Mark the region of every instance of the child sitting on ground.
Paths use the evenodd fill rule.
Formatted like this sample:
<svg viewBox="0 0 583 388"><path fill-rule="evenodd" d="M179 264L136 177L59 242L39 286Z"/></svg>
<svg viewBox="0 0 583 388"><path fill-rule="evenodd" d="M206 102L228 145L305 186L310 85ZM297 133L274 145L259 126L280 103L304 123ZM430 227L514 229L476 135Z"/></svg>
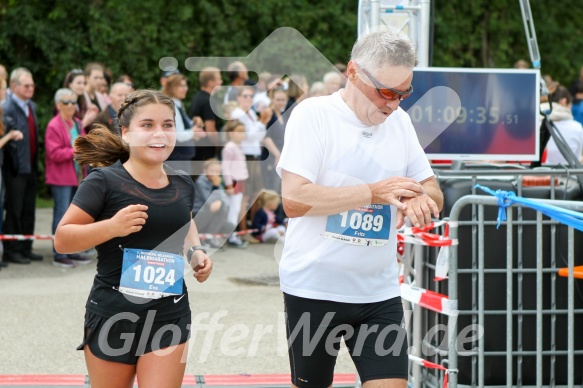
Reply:
<svg viewBox="0 0 583 388"><path fill-rule="evenodd" d="M215 158L204 161L204 175L199 176L195 184L195 192L193 210L198 231L201 234L224 234L231 233L235 228L236 223L228 221L228 216L231 200L224 190L221 177L221 162ZM220 238L215 237L202 240L202 245L216 250L222 246L224 241Z"/></svg>
<svg viewBox="0 0 583 388"><path fill-rule="evenodd" d="M252 229L257 229L257 232L253 232L253 236L262 242L276 242L280 237L284 235L286 228L284 221L280 217L275 214L275 210L279 207L281 201L277 192L270 190L265 190L260 195L258 199L261 209L255 214L252 225Z"/></svg>

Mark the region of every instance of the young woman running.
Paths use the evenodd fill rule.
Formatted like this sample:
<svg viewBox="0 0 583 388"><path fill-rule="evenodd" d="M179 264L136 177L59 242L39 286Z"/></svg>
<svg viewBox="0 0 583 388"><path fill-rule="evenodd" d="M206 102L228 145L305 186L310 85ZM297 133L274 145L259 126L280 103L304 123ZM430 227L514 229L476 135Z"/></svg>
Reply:
<svg viewBox="0 0 583 388"><path fill-rule="evenodd" d="M175 107L171 99L158 91L138 90L127 97L118 113L121 138L104 128L98 128L75 142L75 153L78 164L96 167L80 185L71 205L61 220L55 235L55 249L61 253L78 252L96 246L98 254L97 272L86 306L84 340L78 349L84 351L92 388L132 387L136 374L140 387L180 387L183 379L191 319L187 290L183 279L191 267L198 282L204 282L211 273L212 263L201 245L192 216L194 186L189 176L169 168L164 163L175 146Z"/></svg>

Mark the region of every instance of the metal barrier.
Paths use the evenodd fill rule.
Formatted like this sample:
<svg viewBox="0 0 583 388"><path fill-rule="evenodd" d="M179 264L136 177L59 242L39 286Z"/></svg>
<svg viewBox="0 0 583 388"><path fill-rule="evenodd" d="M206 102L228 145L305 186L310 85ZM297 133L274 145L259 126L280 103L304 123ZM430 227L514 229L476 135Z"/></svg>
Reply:
<svg viewBox="0 0 583 388"><path fill-rule="evenodd" d="M583 355L583 351L574 350L574 313L583 320L583 310L574 310L573 278L569 279L568 309L557 309L556 283L559 267L555 258L557 221L543 220L540 213L535 220L526 220L520 207L516 210L517 217L508 219L510 238L505 250L504 268L485 269L484 227L493 228L497 223L494 218L485 220L483 206L497 206L497 199L489 196L476 196L475 183L501 185L503 189L515 191L519 196L548 198L544 202L575 210L583 210L583 203L570 201L556 201L557 197L570 200L583 198L583 194L575 177L583 171L563 168L541 168L533 170L514 165L487 164L462 170L434 170L442 186L453 182L457 189L461 184L470 196L459 197L446 190L446 211L451 221L449 239L454 242L450 249L449 279L444 281L434 279L440 248L409 239L399 239L407 245L403 257L409 265L413 284L421 289L417 293L426 291L446 294L440 303L447 303L447 311L438 311L425 305L405 287L402 292L405 310L409 310L412 323L407 322L410 344L410 377L409 386L414 388L427 387L458 386L458 355L456 346L458 320L470 317L473 325L484 327L484 321L494 315L500 315L505 324L500 330L508 337L504 351L487 350L483 336L474 355L463 351L463 357L471 357L471 367L461 372L471 374L470 386L485 386L485 358L490 357L506 357L505 369L498 372L505 377L506 386L525 386L522 370L528 357L536 357L536 386L543 386L542 359L549 358L552 365L550 381L544 385L556 386L556 357L566 355L569 359L569 387L573 386L574 355ZM525 228L537 228L537 234L543 234L542 226L551 230L548 237L552 246L551 265L546 268L541 267L543 253L541 248L543 239L536 236L536 268L527 268L523 262L523 240ZM544 310L541 296L544 287L536 286L536 307L528 309L524 306L531 298L523 293L523 284L527 276L534 276L540 282L543 276L550 277L553 290L550 296L552 307ZM495 309L486 311L484 307L486 287L498 287L483 278L492 274L508 279L508 291ZM452 311L458 307L458 274L472 277L472 295L463 295L462 299L471 297L471 308ZM558 350L556 337L564 335L557 332L557 316L568 318L568 345L566 350ZM535 340L537 349L527 350L523 343L529 334L522 326L532 317L536 320ZM472 268L457 270L458 249L471 251ZM543 317L550 317L551 334L549 350L545 350L541 338ZM568 229L570 268L574 259L573 229ZM468 205L472 205L470 221L460 220L461 211ZM471 235L461 239L457 232L460 226L472 227ZM512 291L513 277L517 278L517 296ZM513 268L514 252L517 252L518 268ZM513 298L518 298L517 308L504 308L515 304ZM446 236L448 231L438 228L437 233ZM436 334L440 329L444 334L440 337ZM516 231L520 238L511 238ZM442 367L428 368L426 364ZM471 203L474 198L483 202ZM515 362L517 373L513 374ZM513 336L513 329L519 333ZM434 339L433 343L424 337ZM361 384L357 378L357 388Z"/></svg>
<svg viewBox="0 0 583 388"><path fill-rule="evenodd" d="M458 250L466 248L463 241L450 247L448 294L451 301L459 301L459 275L471 276L471 295L462 295L466 298L471 297L471 309L459 309L459 317L470 316L472 324L484 329L486 319L496 315L505 322L505 327L499 327L497 333L485 333L477 339L477 349L466 356L471 357L471 371L464 371L471 376L470 386L485 386L485 360L489 357L506 357L505 370L498 371L505 379L506 386L524 386L524 367L527 358L536 357L536 386L556 386L558 377L563 380L565 376L557 376L557 371L565 368L557 368L557 358L567 356L566 383L568 387L575 387L575 356L583 356L583 350L575 348L575 316L579 321L583 316L583 309L575 309L575 282L573 276L575 261L574 245L575 240L573 227L560 226L567 229L567 265L570 275L567 279L567 308L558 308L559 304L565 304L557 296L562 284L557 283L558 268L565 266L557 262L557 236L559 227L557 222L543 218L541 213L536 212L536 220L528 220L523 217L524 209L518 205L513 205L506 210L508 220L501 224L506 228L505 233L501 227L497 233L506 238L506 268L487 268L485 253L486 247L484 237L486 227L496 225L496 221L485 218L485 206L498 207L497 198L489 196L468 195L458 199L450 210L450 239L457 240L460 226L471 226L474 243L471 268L458 268ZM450 387L458 387L458 374L454 372L459 368L458 317L450 315L447 319L449 333L447 355ZM486 283L485 276L505 277L505 301L500 300L494 308L485 304L486 289L503 286L490 281ZM531 242L536 248L535 267L529 267L523 254L524 248L524 229L534 227L537 231ZM506 345L504 350L485 349L487 335L505 335ZM539 201L575 211L583 211L583 202L550 200ZM475 210L470 221L461 221L462 210L470 204ZM535 332L527 332L523 323L531 316L535 316ZM535 276L535 291L531 294L525 294L524 285ZM543 381L543 358L548 362L548 381ZM543 256L543 243L549 240L550 253L548 258ZM566 320L566 333L557 331L557 322ZM525 349L525 341L534 339L536 346L534 350ZM564 341L567 335L566 348L560 348ZM527 307L534 300L535 308ZM547 327L543 328L543 321Z"/></svg>

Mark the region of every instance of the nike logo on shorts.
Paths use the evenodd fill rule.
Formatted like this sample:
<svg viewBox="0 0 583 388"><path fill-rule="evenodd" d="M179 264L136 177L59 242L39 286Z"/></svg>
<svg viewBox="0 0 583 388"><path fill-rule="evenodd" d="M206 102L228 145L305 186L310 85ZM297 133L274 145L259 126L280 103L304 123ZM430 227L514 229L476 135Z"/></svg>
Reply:
<svg viewBox="0 0 583 388"><path fill-rule="evenodd" d="M186 295L185 294L181 295L181 296L177 298L175 296L174 300L174 303L177 303Z"/></svg>

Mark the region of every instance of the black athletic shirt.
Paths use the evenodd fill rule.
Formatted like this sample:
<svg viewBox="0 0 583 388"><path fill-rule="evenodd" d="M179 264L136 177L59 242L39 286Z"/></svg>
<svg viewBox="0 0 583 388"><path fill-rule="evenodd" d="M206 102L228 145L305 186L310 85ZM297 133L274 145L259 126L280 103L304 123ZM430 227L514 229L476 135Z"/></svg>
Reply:
<svg viewBox="0 0 583 388"><path fill-rule="evenodd" d="M112 218L118 211L130 205L141 204L148 206L146 222L141 231L122 237L114 238L95 247L98 253L97 272L86 306L88 312L108 318L120 312L131 312L139 315L141 319L145 318L149 310L156 310L155 321L175 319L187 315L190 311L186 285L183 280L183 296L172 296L153 300L125 295L118 291L120 281L123 257L123 252L119 247L146 249L174 253L182 253L185 238L189 229L192 207L194 200L194 186L190 177L176 172L169 167L165 166L170 182L168 186L158 189L151 189L134 180L119 161L111 166L94 170L82 181L72 203L93 217L96 222ZM184 276L189 276L186 268Z"/></svg>

